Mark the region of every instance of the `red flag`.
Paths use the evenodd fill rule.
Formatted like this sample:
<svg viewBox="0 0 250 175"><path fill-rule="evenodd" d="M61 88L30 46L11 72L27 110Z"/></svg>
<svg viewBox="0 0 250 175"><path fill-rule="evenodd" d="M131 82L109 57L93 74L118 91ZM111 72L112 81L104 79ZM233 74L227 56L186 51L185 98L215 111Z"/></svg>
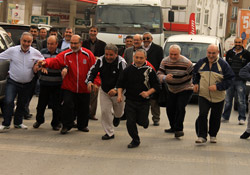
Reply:
<svg viewBox="0 0 250 175"><path fill-rule="evenodd" d="M99 0L77 0L80 1L88 3L97 4L97 1Z"/></svg>
<svg viewBox="0 0 250 175"><path fill-rule="evenodd" d="M192 34L195 35L196 33L195 17L195 13L191 13L190 16L189 25L188 34Z"/></svg>

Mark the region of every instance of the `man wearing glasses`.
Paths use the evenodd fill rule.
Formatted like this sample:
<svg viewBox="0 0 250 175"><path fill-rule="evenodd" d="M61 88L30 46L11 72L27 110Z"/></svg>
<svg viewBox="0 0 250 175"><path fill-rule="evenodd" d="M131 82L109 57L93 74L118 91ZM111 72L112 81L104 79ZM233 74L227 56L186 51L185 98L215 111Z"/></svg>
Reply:
<svg viewBox="0 0 250 175"><path fill-rule="evenodd" d="M239 116L238 115L239 125L241 125L245 124L246 116L245 117L246 107L245 97L246 95L246 81L239 76L239 73L240 69L244 67L250 60L250 53L246 50L245 50L243 46L243 42L242 38L237 37L234 41L234 47L226 53L226 60L231 67L235 75L235 78L233 82L226 92L225 105L224 111L222 115L221 121L228 124L230 116L232 107L232 101L235 95L238 97L237 104Z"/></svg>
<svg viewBox="0 0 250 175"><path fill-rule="evenodd" d="M143 45L142 47L146 50L147 54L147 61L149 61L154 67L157 73L161 62L163 58L163 51L162 47L152 42L153 40L152 34L149 32L147 32L143 34ZM150 101L151 107L151 111L153 116L152 118L154 127L155 126L159 126L160 116L160 108L157 101L157 95L156 93Z"/></svg>

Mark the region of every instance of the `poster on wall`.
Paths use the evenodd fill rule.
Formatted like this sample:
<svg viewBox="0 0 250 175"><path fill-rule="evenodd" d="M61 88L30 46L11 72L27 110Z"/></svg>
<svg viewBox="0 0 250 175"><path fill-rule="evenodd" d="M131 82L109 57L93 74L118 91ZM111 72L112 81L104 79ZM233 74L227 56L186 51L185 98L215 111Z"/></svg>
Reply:
<svg viewBox="0 0 250 175"><path fill-rule="evenodd" d="M243 40L243 44L245 48L248 42L249 44L250 40L249 42L250 36L250 10L244 9L240 9L238 13L237 26L236 34L237 32L237 37L241 37Z"/></svg>

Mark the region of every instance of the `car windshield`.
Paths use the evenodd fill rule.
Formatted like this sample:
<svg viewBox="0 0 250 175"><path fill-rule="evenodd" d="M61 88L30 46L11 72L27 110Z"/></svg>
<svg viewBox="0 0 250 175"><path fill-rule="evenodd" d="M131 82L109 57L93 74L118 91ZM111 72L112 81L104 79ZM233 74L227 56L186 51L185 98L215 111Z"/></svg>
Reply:
<svg viewBox="0 0 250 175"><path fill-rule="evenodd" d="M137 6L115 5L99 5L101 6L97 6L96 15L96 24L99 29L100 32L115 33L125 34L134 33L143 33L147 31L149 31L154 34L157 33L161 33L162 31L162 16L160 7L144 6Z"/></svg>
<svg viewBox="0 0 250 175"><path fill-rule="evenodd" d="M181 54L189 59L194 63L198 62L199 59L206 57L206 53L207 47L210 45L207 43L199 43L181 42L169 42L165 44L164 51L164 55L165 57L169 55L169 47L174 44L176 44L180 46L181 48Z"/></svg>

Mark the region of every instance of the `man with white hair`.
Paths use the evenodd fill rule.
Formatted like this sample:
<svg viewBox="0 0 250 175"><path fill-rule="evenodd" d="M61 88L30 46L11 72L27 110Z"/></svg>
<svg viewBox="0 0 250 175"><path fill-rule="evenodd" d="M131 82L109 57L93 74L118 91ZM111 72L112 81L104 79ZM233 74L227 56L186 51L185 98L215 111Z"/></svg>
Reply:
<svg viewBox="0 0 250 175"><path fill-rule="evenodd" d="M178 138L184 136L183 127L184 118L186 113L185 108L191 98L193 90L192 80L192 76L193 66L192 62L184 56L180 55L181 49L178 45L171 45L169 49L169 56L163 59L158 70L157 74L162 84L163 83L167 83L168 89L169 90L167 102L167 114L171 128L164 131L167 133L175 133L175 137Z"/></svg>

